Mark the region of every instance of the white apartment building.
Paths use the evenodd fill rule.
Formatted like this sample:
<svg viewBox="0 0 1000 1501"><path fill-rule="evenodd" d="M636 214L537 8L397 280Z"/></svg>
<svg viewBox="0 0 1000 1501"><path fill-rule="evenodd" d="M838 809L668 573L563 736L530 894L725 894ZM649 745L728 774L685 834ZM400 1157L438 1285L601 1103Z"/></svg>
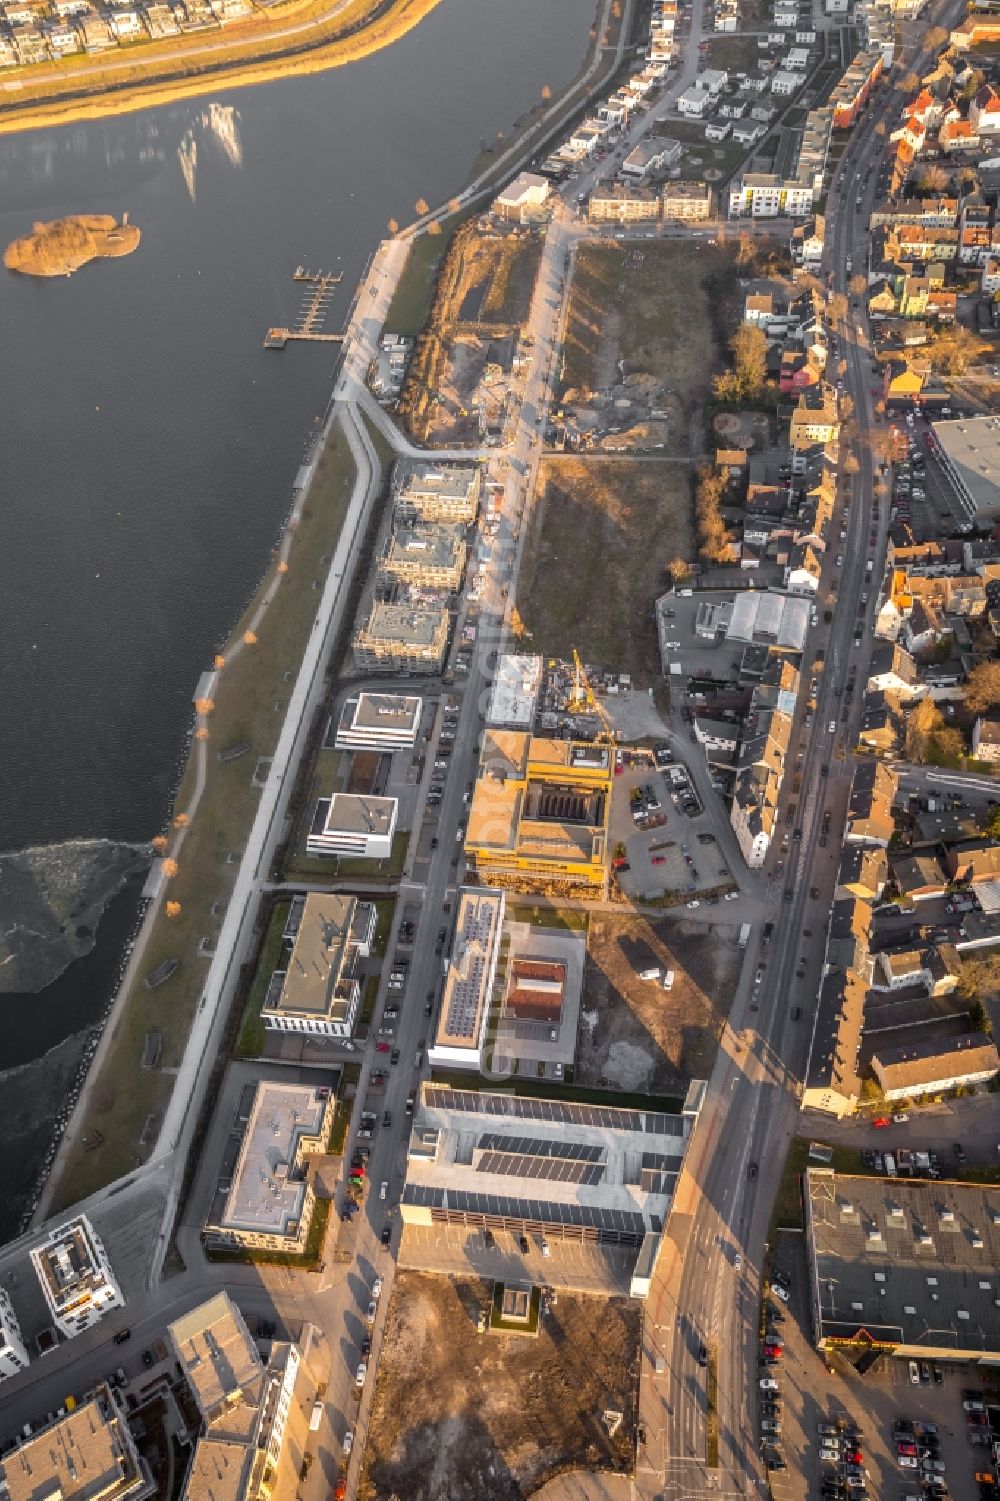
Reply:
<svg viewBox="0 0 1000 1501"><path fill-rule="evenodd" d="M69 1339L92 1327L110 1312L125 1305L125 1300L116 1280L103 1245L86 1216L81 1216L52 1230L42 1243L31 1250L30 1257L55 1326Z"/></svg>
<svg viewBox="0 0 1000 1501"><path fill-rule="evenodd" d="M311 892L306 895L294 934L292 949L285 969L274 970L260 1015L266 1029L344 1038L352 1037L361 998L361 960L369 955L377 921L375 905L344 893ZM285 935L293 925L292 914Z"/></svg>
<svg viewBox="0 0 1000 1501"><path fill-rule="evenodd" d="M387 859L391 853L398 812L398 799L357 794L337 793L328 799L322 797L318 802L306 844L307 853L314 856L341 855L372 859Z"/></svg>
<svg viewBox="0 0 1000 1501"><path fill-rule="evenodd" d="M6 1289L0 1287L0 1380L16 1374L28 1365L29 1357L10 1297Z"/></svg>
<svg viewBox="0 0 1000 1501"><path fill-rule="evenodd" d="M362 691L349 697L344 704L335 739L336 750L374 750L387 753L413 749L421 721L423 702L422 697L402 694L371 693Z"/></svg>
<svg viewBox="0 0 1000 1501"><path fill-rule="evenodd" d="M775 174L746 174L735 182L730 191L729 210L730 217L742 217L748 215L755 217L797 217L809 215L813 205L813 190L811 184L781 178Z"/></svg>

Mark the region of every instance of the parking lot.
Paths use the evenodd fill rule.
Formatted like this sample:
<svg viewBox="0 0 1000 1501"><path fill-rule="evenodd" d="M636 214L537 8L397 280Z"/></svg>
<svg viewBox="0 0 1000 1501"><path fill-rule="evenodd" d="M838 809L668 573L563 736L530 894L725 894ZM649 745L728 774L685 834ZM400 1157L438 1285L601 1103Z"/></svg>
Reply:
<svg viewBox="0 0 1000 1501"><path fill-rule="evenodd" d="M988 1447L970 1443L968 1417L973 1416L980 1432L979 1416L963 1412L963 1392L983 1389L979 1375L971 1368L918 1363L915 1384L907 1361L884 1354L863 1376L838 1352L828 1352L828 1360L813 1347L807 1293L808 1282L803 1240L799 1234L778 1234L774 1267L788 1279L789 1300L786 1305L771 1291L765 1293L765 1307L774 1310L777 1321L771 1325L781 1340L782 1355L775 1365L761 1368L761 1379L772 1377L780 1384L778 1450L763 1451L782 1455L786 1468L769 1474L774 1501L900 1501L910 1497L925 1501L949 1497L956 1501L993 1501L976 1481L976 1473L995 1472ZM846 1460L847 1433L857 1432L861 1462L850 1466ZM931 1460L944 1466L944 1471L926 1475L922 1467ZM917 1450L900 1464L899 1443ZM896 1426L908 1423L927 1428L903 1432ZM938 1473L946 1489L935 1484Z"/></svg>
<svg viewBox="0 0 1000 1501"><path fill-rule="evenodd" d="M901 433L905 433L909 449L909 458L894 465L894 489L893 502L897 519L911 525L915 536L920 540L938 537L942 526L971 528L971 517L935 456L933 444L928 442L930 424L922 413L909 412L898 417L894 424Z"/></svg>
<svg viewBox="0 0 1000 1501"><path fill-rule="evenodd" d="M610 821L610 837L618 882L625 895L637 900L659 898L666 892L684 893L688 901L699 901L698 893L733 884L724 855L709 827L709 819L683 765L664 758L662 766L625 764L615 780Z"/></svg>

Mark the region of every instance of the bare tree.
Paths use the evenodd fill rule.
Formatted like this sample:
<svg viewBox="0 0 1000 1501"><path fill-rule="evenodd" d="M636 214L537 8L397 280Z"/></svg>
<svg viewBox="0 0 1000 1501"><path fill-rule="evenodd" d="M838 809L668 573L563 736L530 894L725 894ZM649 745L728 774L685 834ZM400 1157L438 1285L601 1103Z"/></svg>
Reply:
<svg viewBox="0 0 1000 1501"><path fill-rule="evenodd" d="M868 286L867 277L862 273L857 273L852 278L850 284L850 290L855 296L860 297L866 293Z"/></svg>

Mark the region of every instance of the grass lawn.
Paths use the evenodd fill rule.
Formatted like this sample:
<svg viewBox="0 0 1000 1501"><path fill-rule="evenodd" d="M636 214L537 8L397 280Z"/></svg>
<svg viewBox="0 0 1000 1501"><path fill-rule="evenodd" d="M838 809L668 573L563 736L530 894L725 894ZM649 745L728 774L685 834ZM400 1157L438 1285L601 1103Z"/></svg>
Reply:
<svg viewBox="0 0 1000 1501"><path fill-rule="evenodd" d="M690 471L686 465L597 458L543 461L518 585L517 604L537 652L568 658L575 646L586 661L629 670L640 687L661 674L652 602L665 588L664 567L676 553L688 559L694 556Z"/></svg>
<svg viewBox="0 0 1000 1501"><path fill-rule="evenodd" d="M234 1052L237 1057L259 1057L263 1050L266 1030L261 1020L261 1013L273 973L279 967L284 946L283 933L291 903L286 901L275 903L259 952L256 969L241 1021Z"/></svg>
<svg viewBox="0 0 1000 1501"><path fill-rule="evenodd" d="M440 235L424 234L411 242L404 269L397 284L385 321L385 331L414 337L421 332L427 320L433 299L437 274L443 257L456 230L473 213L471 209L442 221Z"/></svg>
<svg viewBox="0 0 1000 1501"><path fill-rule="evenodd" d="M705 65L715 69L724 69L728 71L748 71L755 70L761 58L767 56L767 51L759 48L757 36L741 34L717 34L710 39L708 51L709 62Z"/></svg>
<svg viewBox="0 0 1000 1501"><path fill-rule="evenodd" d="M589 913L583 910L569 909L549 909L528 905L514 905L506 908L509 921L525 923L535 926L586 932L589 924Z"/></svg>
<svg viewBox="0 0 1000 1501"><path fill-rule="evenodd" d="M402 872L410 832L397 830L393 837L392 850L388 860L351 857L297 855L286 863L285 879L289 881L322 878L333 880L351 878L373 881L389 880L398 877Z"/></svg>
<svg viewBox="0 0 1000 1501"><path fill-rule="evenodd" d="M318 463L315 481L292 539L287 571L257 633L257 643L243 648L220 673L207 741L206 788L181 852L178 873L170 882L169 898L181 905L179 915L169 919L161 909L145 953L142 972L117 1021L109 1051L94 1086L80 1132L55 1193L54 1210L77 1201L146 1160L155 1144L155 1131L139 1144L148 1118L166 1106L211 959L198 951L203 937L217 938L238 867L228 854L242 853L261 795L251 782L257 758L274 754L292 684L284 674L297 672L319 600L311 582L322 574L318 559L334 549L354 482L355 468L345 439L336 427ZM163 1043L157 1072L139 1067L147 1030L159 1029ZM178 971L151 993L142 978L172 956L182 961ZM194 783L193 761L183 775L174 813L183 813ZM220 763L217 751L246 739L252 750L235 761ZM85 1152L81 1139L98 1135L99 1145ZM238 639L251 612L249 606L232 639ZM275 574L272 566L260 588L268 588Z"/></svg>
<svg viewBox="0 0 1000 1501"><path fill-rule="evenodd" d="M803 1229L801 1177L809 1163L809 1139L795 1137L790 1144L782 1177L773 1207L768 1237L772 1246L776 1232L782 1229ZM835 1144L832 1148L832 1161L828 1164L816 1162L810 1165L818 1167L829 1166L838 1173L869 1176L868 1170L863 1166L859 1151Z"/></svg>

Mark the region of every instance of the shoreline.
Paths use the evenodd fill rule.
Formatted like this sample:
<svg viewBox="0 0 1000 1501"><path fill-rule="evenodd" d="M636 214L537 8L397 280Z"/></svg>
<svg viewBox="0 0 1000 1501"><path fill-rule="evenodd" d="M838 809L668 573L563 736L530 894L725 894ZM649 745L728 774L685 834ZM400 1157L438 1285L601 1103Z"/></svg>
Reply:
<svg viewBox="0 0 1000 1501"><path fill-rule="evenodd" d="M630 29L633 9L628 4L603 42L599 41L603 28L596 27L575 75L538 118L525 123L487 165L475 158L457 198L450 198L398 232L394 239L381 240L359 281L355 304L376 255L390 253L393 243L406 254L434 223L447 219L459 204L470 206L497 188L497 179L505 179L553 133L560 130L621 65L619 36ZM87 1121L86 1097L96 1087L102 1063L106 1063L117 1038L127 1025L127 1013L136 989L136 975L149 946L156 950L155 930L162 938L161 909L166 894L162 884L149 902L124 983L116 996L75 1117L62 1139L31 1222L37 1226L50 1213L96 1190L96 1184L87 1187L83 1195L72 1182L74 1161L81 1168L80 1138L71 1134L73 1125L83 1127ZM173 860L196 825L186 815L192 793L198 786L199 750L204 750L202 736L214 722L197 713L195 741L180 780L174 803L174 834L163 853ZM157 1140L146 1160L160 1160L178 1142L166 1128L166 1120L176 1120L176 1103L168 1096L154 1101L162 1112ZM273 588L274 554L271 563L222 652L226 656L234 639L238 641L262 594ZM327 439L339 424L335 416L336 399L332 394L324 423ZM190 1048L184 1045L176 1062L180 1071L188 1063ZM186 1106L179 1129L182 1135L192 1127ZM202 1024L201 1005L190 1019L195 1032ZM611 4L598 2L595 10L607 20ZM114 1171L107 1177L99 1173L103 1185L118 1180ZM366 433L358 446L362 452L371 440ZM438 0L424 0L428 10ZM190 862L180 861L182 867L190 870Z"/></svg>
<svg viewBox="0 0 1000 1501"><path fill-rule="evenodd" d="M388 4L377 6L364 19L340 28L334 21L332 34L325 36L323 19L315 22L316 36L267 54L269 39L265 36L229 43L228 48L244 47L251 55L212 63L212 50L206 47L204 62L177 71L138 79L124 77L120 82L107 84L97 92L87 86L85 72L67 88L19 102L0 102L0 135L61 126L164 106L220 90L247 87L346 66L389 46L411 31L436 7L440 0L388 0ZM135 63L122 63L126 75ZM330 13L340 19L340 9Z"/></svg>

